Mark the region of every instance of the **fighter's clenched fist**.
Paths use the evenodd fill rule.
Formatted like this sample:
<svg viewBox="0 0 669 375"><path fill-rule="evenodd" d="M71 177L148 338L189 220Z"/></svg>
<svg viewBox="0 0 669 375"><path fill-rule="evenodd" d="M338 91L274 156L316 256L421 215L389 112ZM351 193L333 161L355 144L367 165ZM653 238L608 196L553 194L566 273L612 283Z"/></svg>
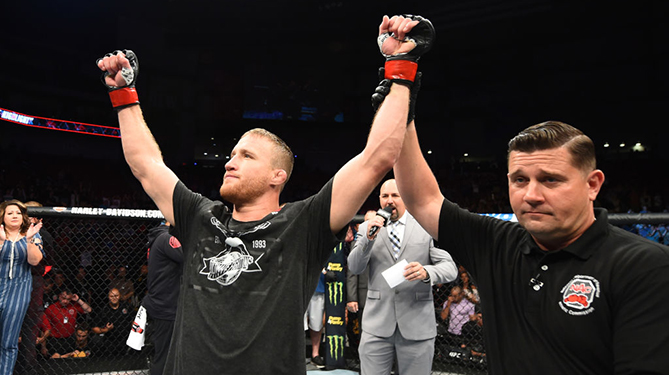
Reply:
<svg viewBox="0 0 669 375"><path fill-rule="evenodd" d="M116 109L121 109L133 105L139 104L139 102L135 88L135 82L137 78L139 68L137 56L130 50L118 50L108 54L96 61L98 67L103 71L102 80L103 84L108 88L113 107Z"/></svg>
<svg viewBox="0 0 669 375"><path fill-rule="evenodd" d="M435 31L430 21L420 16L414 15L405 15L389 18L385 15L379 28L378 44L380 51L386 59L384 78L399 83L411 86L415 80L417 69L417 62L423 54L431 49L435 36Z"/></svg>

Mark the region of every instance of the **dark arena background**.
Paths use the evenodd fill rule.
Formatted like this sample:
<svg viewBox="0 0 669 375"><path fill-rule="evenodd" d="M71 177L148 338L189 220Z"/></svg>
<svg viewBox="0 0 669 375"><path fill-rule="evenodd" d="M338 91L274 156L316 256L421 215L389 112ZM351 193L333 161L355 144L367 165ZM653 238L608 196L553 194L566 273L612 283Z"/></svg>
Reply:
<svg viewBox="0 0 669 375"><path fill-rule="evenodd" d="M37 211L55 242L47 252L45 286L54 284L57 271L89 301L94 312L79 318L95 327L95 308L104 304L109 283L124 267L138 297L143 292L141 268L146 261L146 231L160 222L156 209L123 160L117 121L94 61L115 49L133 49L140 59L137 87L144 115L169 165L190 189L217 199L227 156L243 131L263 126L283 138L296 154L296 168L280 200L300 200L318 191L344 163L363 149L373 114L369 98L378 82L377 70L383 63L375 41L383 14L417 13L430 19L438 32L435 47L418 62L424 77L415 116L422 147L446 197L475 213L511 213L506 192L506 142L521 129L544 120L559 120L580 128L593 139L606 181L595 205L609 209L613 223L659 242L669 241L666 231L669 183L666 114L669 103L667 2L647 1L599 3L549 0L389 2L371 5L351 0L213 2L172 0L160 3L141 0L125 4L76 0L63 2L29 1L3 3L0 30L0 186L3 200L38 201L47 208ZM52 359L37 346L31 358L23 347L15 374L148 373L151 344L140 350L111 355L101 348L82 358ZM486 366L483 346L453 347L441 341L437 338L433 374L483 374ZM448 285L434 287L436 320L449 290ZM359 372L354 346L347 346L347 368L336 371ZM359 213L379 208L376 193L369 198ZM53 296L45 291L43 305L53 303ZM138 307L131 299L129 309Z"/></svg>

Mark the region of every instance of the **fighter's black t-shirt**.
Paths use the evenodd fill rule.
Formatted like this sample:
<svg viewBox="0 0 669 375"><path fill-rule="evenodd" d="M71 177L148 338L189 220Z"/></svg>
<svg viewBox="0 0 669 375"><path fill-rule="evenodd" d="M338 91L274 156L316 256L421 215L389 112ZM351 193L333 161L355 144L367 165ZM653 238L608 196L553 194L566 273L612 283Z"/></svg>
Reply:
<svg viewBox="0 0 669 375"><path fill-rule="evenodd" d="M165 370L165 374L231 374L281 374L292 375L306 373L303 321L303 314L317 283L321 270L338 239L331 231L329 222L332 185L332 179L319 193L302 201L286 204L280 211L271 213L261 220L252 222L238 222L232 219L231 211L220 202L215 202L191 191L179 181L174 192L175 236L181 240L184 252L184 269L174 333Z"/></svg>

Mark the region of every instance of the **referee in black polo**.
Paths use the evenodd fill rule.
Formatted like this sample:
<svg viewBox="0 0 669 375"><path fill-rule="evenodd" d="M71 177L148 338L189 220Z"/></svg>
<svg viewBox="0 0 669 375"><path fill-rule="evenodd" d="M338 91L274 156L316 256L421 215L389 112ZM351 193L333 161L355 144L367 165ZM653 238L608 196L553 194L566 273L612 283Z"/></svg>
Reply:
<svg viewBox="0 0 669 375"><path fill-rule="evenodd" d="M479 288L484 325L489 374L668 374L669 367L669 305L665 297L669 288L669 248L608 224L606 209L594 208L594 202L604 182L604 173L596 168L595 148L591 139L572 126L556 121L549 121L526 128L508 143L508 190L511 206L518 222L509 222L475 214L460 208L443 197L436 180L422 154L413 122L408 127L400 157L394 169L399 190L409 211L436 240L447 242L449 251L473 276Z"/></svg>

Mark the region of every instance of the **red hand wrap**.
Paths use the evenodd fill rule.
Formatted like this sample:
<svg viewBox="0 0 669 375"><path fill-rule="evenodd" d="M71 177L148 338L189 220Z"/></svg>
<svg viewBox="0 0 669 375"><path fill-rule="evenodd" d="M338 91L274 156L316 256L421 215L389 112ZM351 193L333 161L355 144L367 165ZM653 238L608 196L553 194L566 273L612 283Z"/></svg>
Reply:
<svg viewBox="0 0 669 375"><path fill-rule="evenodd" d="M385 76L384 78L392 80L404 80L414 82L417 71L417 63L407 60L391 60L385 62Z"/></svg>
<svg viewBox="0 0 669 375"><path fill-rule="evenodd" d="M126 87L121 89L110 91L109 94L113 107L116 108L122 107L135 104L139 104L138 96L135 87Z"/></svg>

